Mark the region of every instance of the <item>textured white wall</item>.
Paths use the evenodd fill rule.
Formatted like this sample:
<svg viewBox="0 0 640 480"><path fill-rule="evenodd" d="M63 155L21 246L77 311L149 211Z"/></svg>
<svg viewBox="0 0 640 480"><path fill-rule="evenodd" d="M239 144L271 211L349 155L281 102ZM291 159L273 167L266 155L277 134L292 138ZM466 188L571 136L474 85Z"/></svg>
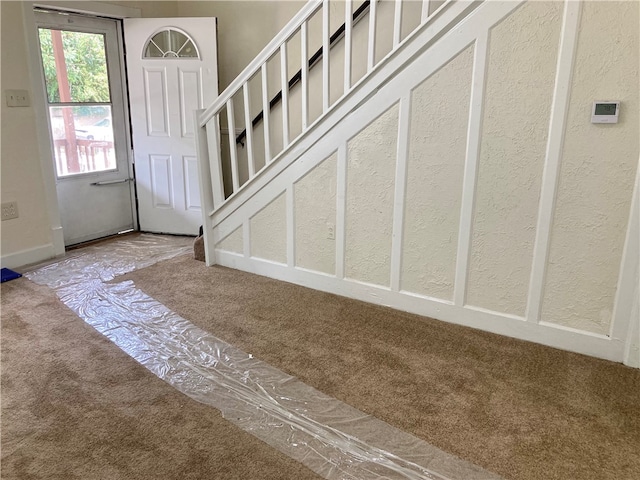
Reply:
<svg viewBox="0 0 640 480"><path fill-rule="evenodd" d="M216 249L227 251L240 254L243 253L243 229L244 228L240 227L235 230L228 236L216 244Z"/></svg>
<svg viewBox="0 0 640 480"><path fill-rule="evenodd" d="M173 17L178 16L178 4L183 2L166 0L151 2L147 0L111 0L105 3L140 9L142 17L158 18L165 17ZM46 1L40 2L37 3L42 4L47 3ZM56 4L55 0L49 3Z"/></svg>
<svg viewBox="0 0 640 480"><path fill-rule="evenodd" d="M542 312L542 320L601 334L609 333L615 293L639 154L639 30L639 2L585 2L583 7L568 117L561 168ZM621 100L620 123L612 125L590 124L591 105L594 100Z"/></svg>
<svg viewBox="0 0 640 480"><path fill-rule="evenodd" d="M177 16L188 17L210 16L218 18L218 48L220 92L245 68L262 49L286 24L304 5L305 1L255 1L198 1L181 0L174 2L177 6ZM151 2L155 3L170 3L168 2Z"/></svg>
<svg viewBox="0 0 640 480"><path fill-rule="evenodd" d="M542 171L544 163L563 7L561 2L534 2L525 4L491 30L489 58L478 178L468 287L467 304L521 316L525 314L536 228Z"/></svg>
<svg viewBox="0 0 640 480"><path fill-rule="evenodd" d="M347 176L346 241L346 253L345 264L347 277L373 284L390 285L390 263L391 237L398 129L398 105L388 110L348 142Z"/></svg>
<svg viewBox="0 0 640 480"><path fill-rule="evenodd" d="M335 275L336 244L335 239L336 211L336 170L337 154L333 154L317 166L294 185L295 225L295 244L296 266Z"/></svg>
<svg viewBox="0 0 640 480"><path fill-rule="evenodd" d="M250 248L251 256L276 262L283 263L287 263L286 248L286 223L285 200L285 194L283 193L270 203L250 220Z"/></svg>
<svg viewBox="0 0 640 480"><path fill-rule="evenodd" d="M7 108L3 94L1 112L2 120L1 147L2 171L1 188L2 202L18 201L19 218L2 222L2 241L1 250L3 256L23 250L42 246L51 242L50 225L43 191L44 187L38 148L35 119L38 114L33 107ZM22 8L20 2L4 2L0 2L2 26L1 30L2 56L1 81L3 89L30 89L30 74L26 60L27 48L24 36Z"/></svg>
<svg viewBox="0 0 640 480"><path fill-rule="evenodd" d="M463 173L464 169L473 58L473 47L469 47L413 91L407 180L405 221L404 228L401 289L451 301L453 295Z"/></svg>

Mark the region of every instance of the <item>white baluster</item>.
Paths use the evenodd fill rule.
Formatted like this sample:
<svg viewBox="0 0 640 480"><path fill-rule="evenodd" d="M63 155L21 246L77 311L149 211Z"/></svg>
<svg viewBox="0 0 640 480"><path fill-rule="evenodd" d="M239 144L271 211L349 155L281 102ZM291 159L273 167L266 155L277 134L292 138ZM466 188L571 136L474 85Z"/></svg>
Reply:
<svg viewBox="0 0 640 480"><path fill-rule="evenodd" d="M228 129L230 154L232 175L233 193L235 193L239 188L239 180L238 167L237 150L235 128L235 119L233 103L233 98L230 98L227 103Z"/></svg>
<svg viewBox="0 0 640 480"><path fill-rule="evenodd" d="M369 21L369 35L368 44L367 67L367 71L371 71L375 63L375 45L376 37L375 39L376 29L376 20L377 0L370 0Z"/></svg>
<svg viewBox="0 0 640 480"><path fill-rule="evenodd" d="M253 127L250 109L250 98L249 85L248 82L243 85L244 112L245 122L245 135L247 155L249 178L253 177L255 173L255 163L253 151Z"/></svg>
<svg viewBox="0 0 640 480"><path fill-rule="evenodd" d="M393 49L397 48L401 40L402 12L402 7L403 3L402 0L395 0L394 24L393 39Z"/></svg>
<svg viewBox="0 0 640 480"><path fill-rule="evenodd" d="M200 171L201 198L203 199L203 207L208 216L214 209L219 207L225 202L224 193L224 188L222 170L222 164L220 142L220 134L219 115L216 115L210 119L204 127L198 126L199 117L204 111L204 109L197 111L195 115L197 132L196 139L196 145Z"/></svg>
<svg viewBox="0 0 640 480"><path fill-rule="evenodd" d="M287 47L285 42L280 46L281 64L281 105L282 109L283 137L283 150L289 145L289 116L288 103L289 93L288 70Z"/></svg>
<svg viewBox="0 0 640 480"><path fill-rule="evenodd" d="M329 69L330 61L329 57L330 43L329 22L330 8L329 0L324 0L322 8L323 27L322 62L323 66L322 75L323 92L322 96L323 102L323 112L328 111L330 100L330 88Z"/></svg>
<svg viewBox="0 0 640 480"><path fill-rule="evenodd" d="M429 15L430 4L430 0L423 0L422 4L422 8L421 21L423 23L428 19Z"/></svg>
<svg viewBox="0 0 640 480"><path fill-rule="evenodd" d="M268 77L267 64L266 62L261 66L262 86L263 119L264 142L265 148L265 165L271 161L270 134L270 102L268 96Z"/></svg>
<svg viewBox="0 0 640 480"><path fill-rule="evenodd" d="M351 87L351 79L352 65L351 66L352 51L352 0L346 0L345 5L345 24L344 47L344 56L345 60L344 73L344 95L348 92Z"/></svg>
<svg viewBox="0 0 640 480"><path fill-rule="evenodd" d="M303 133L307 129L309 116L308 111L309 104L308 97L308 26L307 22L303 22L301 26L301 81L302 103L302 129Z"/></svg>

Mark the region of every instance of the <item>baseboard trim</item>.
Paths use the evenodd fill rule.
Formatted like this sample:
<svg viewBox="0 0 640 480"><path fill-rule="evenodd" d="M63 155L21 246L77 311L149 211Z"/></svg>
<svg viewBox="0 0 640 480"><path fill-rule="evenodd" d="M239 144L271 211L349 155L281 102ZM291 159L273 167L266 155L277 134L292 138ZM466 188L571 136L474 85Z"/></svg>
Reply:
<svg viewBox="0 0 640 480"><path fill-rule="evenodd" d="M60 226L56 226L51 228L53 243L54 256L59 256L64 255L66 250L65 247L63 228Z"/></svg>
<svg viewBox="0 0 640 480"><path fill-rule="evenodd" d="M542 323L538 324L515 318L511 316L467 306L461 306L433 301L425 297L413 296L401 291L393 291L388 288L352 281L259 259L246 257L216 249L215 260L216 264L292 283L322 291L432 318L447 322L536 343L563 350L621 363L623 359L624 342L608 337L587 332L566 329L553 325Z"/></svg>
<svg viewBox="0 0 640 480"><path fill-rule="evenodd" d="M0 256L0 260L2 267L11 268L18 268L23 266L40 262L56 257L58 255L54 246L52 243Z"/></svg>

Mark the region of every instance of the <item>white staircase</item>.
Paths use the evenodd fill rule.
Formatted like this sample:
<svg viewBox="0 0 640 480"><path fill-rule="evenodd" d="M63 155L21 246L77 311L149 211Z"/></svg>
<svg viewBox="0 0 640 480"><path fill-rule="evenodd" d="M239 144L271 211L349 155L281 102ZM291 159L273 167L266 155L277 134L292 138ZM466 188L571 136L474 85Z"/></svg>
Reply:
<svg viewBox="0 0 640 480"><path fill-rule="evenodd" d="M525 2L500 1L338 2L311 0L207 109L197 112L199 163L207 264L223 265L468 326L617 361L623 360L629 320L614 314L607 325L578 327L562 319L556 324L547 319L543 306L561 147L565 126L582 2ZM515 267L494 285L470 277L479 269L473 242L479 171L485 109L493 29L518 44L526 18L534 18L543 25L526 38L532 50L553 47L548 72L531 73L549 79L548 103L540 114L540 124L548 129L538 170L540 203L535 203L529 241L530 251L516 252L513 263L522 255L524 268ZM415 175L426 175L416 167L415 148L431 148L415 125L425 121L447 141L434 143L432 155L456 156L432 167L457 177L454 192L432 183L428 172L423 186L451 199L450 209L428 210L429 226L422 228L415 209L428 208L407 200L422 188ZM630 260L638 251L632 246L620 261L620 276L632 277ZM432 262L421 267L420 239L434 244ZM615 311L622 312L633 299L617 295ZM316 48L321 50L321 60L309 62ZM489 289L506 291L493 297ZM422 98L431 99L425 108Z"/></svg>
<svg viewBox="0 0 640 480"><path fill-rule="evenodd" d="M411 2L349 1L310 0L303 8L206 110L198 112L202 165L210 165L204 192L210 213L232 210L244 201L234 200L275 164L281 164L284 157L300 156L299 145L304 137L315 136L302 147L305 151L343 117L361 104L413 57L459 23L482 2L459 0ZM339 39L341 66L333 55L331 41L331 20L336 21L333 3L345 8L343 32ZM294 48L300 57L295 70L300 66L301 80L295 87L281 88L291 82L291 52ZM315 46L311 38L321 45L321 63L309 68L309 53ZM256 110L261 118L260 140L255 138L257 127L246 129L255 117ZM356 40L366 47L366 58L354 58ZM380 34L393 37L381 56L379 49L382 45ZM244 139L232 149L231 132L237 136L240 131ZM281 99L275 113L273 105L271 91L276 91ZM419 19L406 18L408 8L421 15ZM312 21L319 25L321 19L321 32L311 30ZM341 78L336 78L333 69L340 68ZM292 117L298 116L298 126L292 125ZM315 90L310 92L313 82Z"/></svg>

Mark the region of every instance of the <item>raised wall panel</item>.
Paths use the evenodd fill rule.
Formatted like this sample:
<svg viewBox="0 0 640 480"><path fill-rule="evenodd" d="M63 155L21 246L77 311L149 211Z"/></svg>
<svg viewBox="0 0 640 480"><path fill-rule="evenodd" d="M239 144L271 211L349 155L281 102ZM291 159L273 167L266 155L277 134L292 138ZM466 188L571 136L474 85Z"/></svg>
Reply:
<svg viewBox="0 0 640 480"><path fill-rule="evenodd" d="M241 226L235 230L229 235L225 238L216 244L215 248L221 250L241 254L243 253L243 230Z"/></svg>
<svg viewBox="0 0 640 480"><path fill-rule="evenodd" d="M254 216L250 219L250 250L251 256L284 264L287 264L286 225L285 195L284 192Z"/></svg>
<svg viewBox="0 0 640 480"><path fill-rule="evenodd" d="M172 160L170 155L150 155L151 189L151 196L154 208L174 208L174 196L171 172L171 162Z"/></svg>
<svg viewBox="0 0 640 480"><path fill-rule="evenodd" d="M638 82L639 6L637 2L585 2L582 11L568 116L569 128L565 135L547 270L541 319L547 322L600 334L608 335L611 324L613 306L639 153L638 135L640 110ZM621 100L620 123L610 125L590 123L589 113L593 100Z"/></svg>
<svg viewBox="0 0 640 480"><path fill-rule="evenodd" d="M169 125L166 70L163 68L144 68L144 77L145 85L147 130L149 136L157 136L166 137L170 136Z"/></svg>
<svg viewBox="0 0 640 480"><path fill-rule="evenodd" d="M451 301L454 287L463 173L465 162L473 57L473 47L469 47L413 91L411 98L411 120L403 244L401 289Z"/></svg>
<svg viewBox="0 0 640 480"><path fill-rule="evenodd" d="M475 212L466 304L519 316L525 314L535 238L542 172L544 164L563 8L563 3L529 1L489 31L489 56L475 205Z"/></svg>
<svg viewBox="0 0 640 480"><path fill-rule="evenodd" d="M201 94L201 73L199 69L194 71L187 71L180 69L179 70L180 111L181 137L191 138L194 136L193 117L193 111L202 107Z"/></svg>
<svg viewBox="0 0 640 480"><path fill-rule="evenodd" d="M348 142L346 206L346 224L345 271L346 277L368 283L390 286L390 264L393 212L393 205L398 129L398 106L394 105Z"/></svg>
<svg viewBox="0 0 640 480"><path fill-rule="evenodd" d="M336 171L337 154L334 153L317 166L303 178L294 184L295 234L295 265L303 268L331 274L335 274L336 246L335 234L336 228Z"/></svg>
<svg viewBox="0 0 640 480"><path fill-rule="evenodd" d="M199 187L197 156L183 156L184 187L185 203L185 208L188 210L201 210L201 203Z"/></svg>

